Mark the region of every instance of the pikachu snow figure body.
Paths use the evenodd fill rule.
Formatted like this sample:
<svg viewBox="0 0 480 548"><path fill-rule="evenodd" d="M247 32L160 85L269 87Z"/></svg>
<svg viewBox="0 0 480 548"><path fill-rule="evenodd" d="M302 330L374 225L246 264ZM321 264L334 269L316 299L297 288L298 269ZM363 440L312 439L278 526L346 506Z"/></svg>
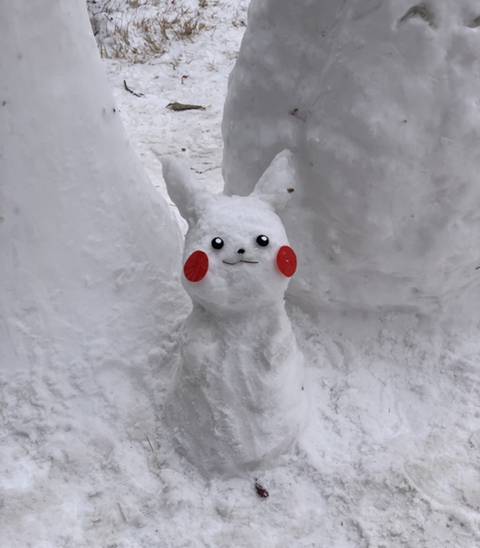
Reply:
<svg viewBox="0 0 480 548"><path fill-rule="evenodd" d="M246 197L209 194L195 189L186 172L170 161L164 162L164 176L170 196L189 225L184 252L183 285L193 301L193 310L185 322L181 339L181 362L166 404L166 419L172 430L177 448L204 473L222 473L233 474L269 463L293 445L303 425L306 412L306 398L304 388L303 356L298 347L284 304L284 294L290 278L296 271L296 256L288 241L283 224L276 212L285 206L292 191L292 173L290 152L285 151L277 156L257 184L252 194Z"/></svg>

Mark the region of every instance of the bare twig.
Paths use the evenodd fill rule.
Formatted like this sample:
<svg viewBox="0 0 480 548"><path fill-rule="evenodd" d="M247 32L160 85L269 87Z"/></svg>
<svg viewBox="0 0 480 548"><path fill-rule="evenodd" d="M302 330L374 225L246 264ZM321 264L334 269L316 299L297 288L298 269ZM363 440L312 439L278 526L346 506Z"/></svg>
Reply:
<svg viewBox="0 0 480 548"><path fill-rule="evenodd" d="M151 449L152 453L154 453L155 452L151 442L148 436L149 435L146 435L146 439Z"/></svg>
<svg viewBox="0 0 480 548"><path fill-rule="evenodd" d="M171 102L173 103L169 103L166 107L167 108L174 111L196 110L206 110L206 107L200 105L192 104L185 104L178 102Z"/></svg>
<svg viewBox="0 0 480 548"><path fill-rule="evenodd" d="M130 88L127 84L126 80L123 80L124 88L126 91L137 97L143 97L144 95L143 93L137 92L136 92Z"/></svg>
<svg viewBox="0 0 480 548"><path fill-rule="evenodd" d="M117 502L118 508L121 516L124 522L127 523L127 520L122 508L120 504L120 503Z"/></svg>

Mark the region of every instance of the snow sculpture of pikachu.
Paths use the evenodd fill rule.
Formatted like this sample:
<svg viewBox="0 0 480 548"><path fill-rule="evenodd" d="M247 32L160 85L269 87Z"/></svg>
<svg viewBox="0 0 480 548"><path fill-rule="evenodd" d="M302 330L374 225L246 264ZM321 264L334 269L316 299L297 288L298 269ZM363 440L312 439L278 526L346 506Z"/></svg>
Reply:
<svg viewBox="0 0 480 548"><path fill-rule="evenodd" d="M186 172L170 161L164 162L163 171L169 194L188 223L184 254L183 285L193 301L193 309L184 326L181 341L181 363L166 405L166 419L173 431L175 442L180 452L205 473L221 473L234 474L269 462L289 448L295 441L303 424L306 411L306 400L303 382L303 357L298 348L284 305L284 294L290 278L296 271L296 257L288 242L284 227L276 211L285 206L292 191L291 153L285 151L278 155L258 182L251 195L246 197L207 193L195 189Z"/></svg>

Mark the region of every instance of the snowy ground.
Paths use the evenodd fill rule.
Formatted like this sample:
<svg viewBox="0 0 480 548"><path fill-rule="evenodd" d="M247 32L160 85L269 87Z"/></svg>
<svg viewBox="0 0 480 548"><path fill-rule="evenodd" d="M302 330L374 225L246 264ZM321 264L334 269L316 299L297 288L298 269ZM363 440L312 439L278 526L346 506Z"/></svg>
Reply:
<svg viewBox="0 0 480 548"><path fill-rule="evenodd" d="M171 314L165 319L156 348L148 348L133 361L112 360L96 354L93 344L86 345L86 358L66 368L54 360L50 368L18 373L12 381L0 383L0 546L8 548L93 547L310 547L327 548L474 547L480 545L480 375L477 361L480 348L459 341L439 340L426 327L401 318L385 318L374 338L365 337L343 320L310 318L294 307L289 308L300 345L307 357L312 417L296 452L272 469L257 474L270 491L269 499L259 499L253 488L253 476L206 481L172 451L158 415L177 355L175 343L178 324L189 311L189 302L177 284L164 297ZM120 111L133 143L156 186L163 190L157 154L183 155L208 188L220 188L221 139L220 122L227 81L243 29L232 25L227 3L218 2L215 28L198 36L192 43L181 43L163 57L138 66L116 61L105 61ZM206 111L173 112L164 108L171 100L206 105ZM145 95L139 98L123 90L124 78L132 89Z"/></svg>
<svg viewBox="0 0 480 548"><path fill-rule="evenodd" d="M213 4L209 9L210 16L207 28L191 39L171 43L168 52L143 64L131 64L124 61L105 60L105 64L125 126L133 144L147 169L154 185L164 189L159 156L172 155L183 159L192 169L200 181L213 190L220 190L223 186L221 175L222 152L221 121L229 74L235 62L241 38L245 29L247 16L246 11L247 2L232 3L224 0ZM192 110L177 112L165 108L171 101L205 106L205 110ZM123 83L124 79L134 92L145 94L139 98L126 91Z"/></svg>
<svg viewBox="0 0 480 548"><path fill-rule="evenodd" d="M172 452L158 417L175 354L175 324L165 325L158 348L150 349L137 363L115 362L91 355L91 367L78 370L59 368L32 373L2 386L2 493L0 518L2 546L17 547L177 547L184 546L353 547L475 547L479 541L479 482L480 418L475 404L480 396L478 370L472 358L478 349L471 349L472 359L451 356L436 363L422 349L418 336L409 331L402 340L394 340L385 328L379 338L361 346L346 335L321 330L299 311L291 310L300 344L307 356L312 409L310 422L297 451L274 468L257 474L271 494L267 500L256 497L251 476L207 482ZM186 313L186 307L180 307L178 318Z"/></svg>

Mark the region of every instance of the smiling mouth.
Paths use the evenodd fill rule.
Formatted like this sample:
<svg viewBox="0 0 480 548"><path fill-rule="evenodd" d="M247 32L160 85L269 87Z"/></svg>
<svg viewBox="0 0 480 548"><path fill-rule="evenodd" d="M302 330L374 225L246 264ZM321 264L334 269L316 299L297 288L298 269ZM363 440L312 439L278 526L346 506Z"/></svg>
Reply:
<svg viewBox="0 0 480 548"><path fill-rule="evenodd" d="M240 263L257 264L258 264L259 261L255 261L243 259L240 260L235 262L229 262L225 260L221 261L224 263L230 265L235 265Z"/></svg>

